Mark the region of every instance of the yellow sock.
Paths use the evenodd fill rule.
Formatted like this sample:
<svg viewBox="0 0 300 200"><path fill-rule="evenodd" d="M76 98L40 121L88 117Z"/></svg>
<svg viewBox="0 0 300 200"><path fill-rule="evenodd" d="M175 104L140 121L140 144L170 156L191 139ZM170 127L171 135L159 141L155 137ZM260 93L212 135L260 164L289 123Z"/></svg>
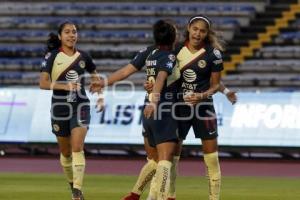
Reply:
<svg viewBox="0 0 300 200"><path fill-rule="evenodd" d="M137 181L135 185L132 190L132 192L140 195L143 193L147 185L149 184L153 177L156 171L157 165L157 164L154 160L150 159L147 158L148 162L142 168Z"/></svg>
<svg viewBox="0 0 300 200"><path fill-rule="evenodd" d="M147 200L151 200L156 198L157 194L157 182L156 184L157 180L157 176L156 173L155 173L151 181L150 186L150 190L148 195Z"/></svg>
<svg viewBox="0 0 300 200"><path fill-rule="evenodd" d="M156 200L166 200L168 196L170 187L170 173L172 165L172 162L171 162L167 160L162 160L158 162L158 164L156 174L157 178L156 176L157 197Z"/></svg>
<svg viewBox="0 0 300 200"><path fill-rule="evenodd" d="M73 175L72 162L72 158L71 156L67 157L66 157L62 154L60 154L60 162L63 169L63 170L68 182L71 183L73 182Z"/></svg>
<svg viewBox="0 0 300 200"><path fill-rule="evenodd" d="M207 174L209 183L209 200L218 200L220 199L220 195L221 177L221 173L218 156L218 152L213 152L215 153L204 154L204 159L206 166L207 170Z"/></svg>
<svg viewBox="0 0 300 200"><path fill-rule="evenodd" d="M180 159L180 156L175 156L174 155L171 169L170 180L170 186L169 193L168 197L170 198L174 198L175 200L176 196L176 190L175 185L176 185L177 169L178 163Z"/></svg>
<svg viewBox="0 0 300 200"><path fill-rule="evenodd" d="M73 162L72 161L73 173L73 187L79 189L80 191L83 183L83 179L85 171L85 159L84 152L82 151L80 152L72 152Z"/></svg>

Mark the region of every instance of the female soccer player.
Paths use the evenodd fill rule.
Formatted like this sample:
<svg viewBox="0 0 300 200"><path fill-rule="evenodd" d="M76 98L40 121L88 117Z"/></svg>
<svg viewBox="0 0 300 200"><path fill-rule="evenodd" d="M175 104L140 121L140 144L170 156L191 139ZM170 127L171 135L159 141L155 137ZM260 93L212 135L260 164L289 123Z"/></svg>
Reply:
<svg viewBox="0 0 300 200"><path fill-rule="evenodd" d="M146 66L147 76L147 80L153 82L153 89L151 93L146 95L145 102L145 107L143 111L143 135L146 136L145 139L146 146L157 154L156 158L151 157L152 152L148 152L148 164L155 166L153 170L143 173L143 178L149 174L152 174L156 172L158 178L153 186L159 188L152 198L162 200L166 200L169 192L171 167L175 149L178 139L176 131L178 129L176 120L174 120L170 113L161 111L168 108L175 103L177 86L175 86L176 81L179 77L173 71L176 58L174 54L171 53L176 37L176 29L173 24L165 20L158 20L153 27L153 35L156 44L140 51L132 61L127 65L109 76L107 80L107 84L110 85L125 78ZM99 90L99 86L103 88L103 84L95 83L91 88L92 92Z"/></svg>
<svg viewBox="0 0 300 200"><path fill-rule="evenodd" d="M176 53L177 59L181 74L180 96L179 101L187 104L178 106L178 116L182 119L179 124L179 137L184 140L192 126L196 137L202 140L202 148L204 155L204 160L207 170L207 174L209 182L209 200L218 200L220 195L221 173L218 157L218 149L217 138L218 134L217 129L217 121L213 101L211 96L219 90L221 73L220 73L223 69L222 51L225 50L221 42L220 42L212 28L211 22L206 16L198 15L190 18L187 28L185 43L181 45Z"/></svg>
<svg viewBox="0 0 300 200"><path fill-rule="evenodd" d="M180 93L188 95L182 95L180 101L191 105L192 107L185 105L179 107L178 115L182 118L188 118L192 111L195 113L190 120L178 120L179 128L179 135L180 141L175 155L173 161L173 168L171 176L171 186L169 196L169 200L173 200L176 198L175 189L176 169L180 157L182 141L184 140L191 126L193 126L196 138L201 138L205 163L207 167L207 172L209 180L210 190L209 195L210 200L215 199L219 199L220 181L221 177L217 153L217 140L216 121L211 96L217 89L224 94L233 105L237 100L235 92L229 90L224 85L219 83L220 70L222 70L222 58L220 50L224 49L215 34L214 30L212 29L210 20L206 16L199 15L191 18L188 23L185 41L183 44L178 45L176 49L177 59L181 72ZM156 168L154 162L147 162L144 166L138 179L132 191L124 200L138 200L145 187L154 174L143 175L142 171L149 172ZM155 151L145 143L145 148L147 151L148 158L155 158ZM147 82L144 88L148 91L152 91L152 85Z"/></svg>
<svg viewBox="0 0 300 200"><path fill-rule="evenodd" d="M74 23L68 21L60 24L58 31L58 35L51 33L47 42L48 53L46 55L41 67L40 80L40 89L53 90L51 109L51 117L52 131L56 136L60 151L60 162L67 179L72 189L72 200L83 200L82 187L85 168L84 143L90 120L90 109L89 100L84 89L84 80L83 76L86 71L90 73L93 81L100 80L95 69L97 69L91 58L87 53L76 49L76 45L78 37L76 27Z"/></svg>

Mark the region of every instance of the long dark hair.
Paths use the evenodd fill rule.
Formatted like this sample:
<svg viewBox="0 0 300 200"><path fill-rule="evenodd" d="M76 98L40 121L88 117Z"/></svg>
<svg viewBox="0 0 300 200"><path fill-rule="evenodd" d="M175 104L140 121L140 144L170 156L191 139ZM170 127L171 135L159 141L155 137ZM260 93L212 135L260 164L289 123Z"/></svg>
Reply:
<svg viewBox="0 0 300 200"><path fill-rule="evenodd" d="M153 34L156 46L157 45L161 45L172 46L176 38L176 29L174 25L168 20L158 20L153 26Z"/></svg>
<svg viewBox="0 0 300 200"><path fill-rule="evenodd" d="M70 21L66 21L62 23L61 23L58 28L57 34L52 32L48 35L47 43L47 47L46 52L49 52L53 50L57 49L61 47L61 41L58 36L59 34L60 36L63 30L66 25L73 25L77 26L72 22Z"/></svg>
<svg viewBox="0 0 300 200"><path fill-rule="evenodd" d="M225 41L218 37L216 32L211 21L207 16L203 15L195 15L190 18L188 22L188 27L195 22L200 20L204 21L208 30L208 32L207 36L204 40L205 45L206 44L210 44L215 48L222 51L225 51ZM189 40L189 35L188 28L185 33L185 42Z"/></svg>

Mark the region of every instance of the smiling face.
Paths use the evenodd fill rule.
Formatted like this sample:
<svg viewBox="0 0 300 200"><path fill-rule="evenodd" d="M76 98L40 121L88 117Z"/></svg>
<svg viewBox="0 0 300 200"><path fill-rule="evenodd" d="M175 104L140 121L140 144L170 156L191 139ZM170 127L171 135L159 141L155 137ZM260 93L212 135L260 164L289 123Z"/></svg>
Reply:
<svg viewBox="0 0 300 200"><path fill-rule="evenodd" d="M188 31L189 45L195 49L199 49L199 47L201 47L208 34L208 26L206 22L202 20L194 20L188 27Z"/></svg>
<svg viewBox="0 0 300 200"><path fill-rule="evenodd" d="M65 24L63 27L61 32L59 36L60 36L59 39L60 37L62 47L66 47L70 49L76 48L75 47L78 38L76 26L73 24Z"/></svg>

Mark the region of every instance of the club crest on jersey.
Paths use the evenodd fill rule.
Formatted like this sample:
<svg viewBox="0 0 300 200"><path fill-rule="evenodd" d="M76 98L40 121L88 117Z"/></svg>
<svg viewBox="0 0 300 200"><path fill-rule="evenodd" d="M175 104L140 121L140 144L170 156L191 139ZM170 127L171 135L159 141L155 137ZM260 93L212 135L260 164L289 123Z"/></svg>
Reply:
<svg viewBox="0 0 300 200"><path fill-rule="evenodd" d="M168 57L173 63L176 59L175 55L173 54L170 54Z"/></svg>
<svg viewBox="0 0 300 200"><path fill-rule="evenodd" d="M81 60L79 63L79 65L81 68L85 68L86 64L85 65L85 61Z"/></svg>
<svg viewBox="0 0 300 200"><path fill-rule="evenodd" d="M45 56L46 61L51 55L51 52L48 52Z"/></svg>
<svg viewBox="0 0 300 200"><path fill-rule="evenodd" d="M61 129L60 128L57 124L53 124L53 130L57 132Z"/></svg>
<svg viewBox="0 0 300 200"><path fill-rule="evenodd" d="M218 49L214 49L213 52L216 57L216 58L221 59L222 57L221 53Z"/></svg>
<svg viewBox="0 0 300 200"><path fill-rule="evenodd" d="M201 60L199 61L198 62L198 66L201 68L205 68L207 64L205 60Z"/></svg>

